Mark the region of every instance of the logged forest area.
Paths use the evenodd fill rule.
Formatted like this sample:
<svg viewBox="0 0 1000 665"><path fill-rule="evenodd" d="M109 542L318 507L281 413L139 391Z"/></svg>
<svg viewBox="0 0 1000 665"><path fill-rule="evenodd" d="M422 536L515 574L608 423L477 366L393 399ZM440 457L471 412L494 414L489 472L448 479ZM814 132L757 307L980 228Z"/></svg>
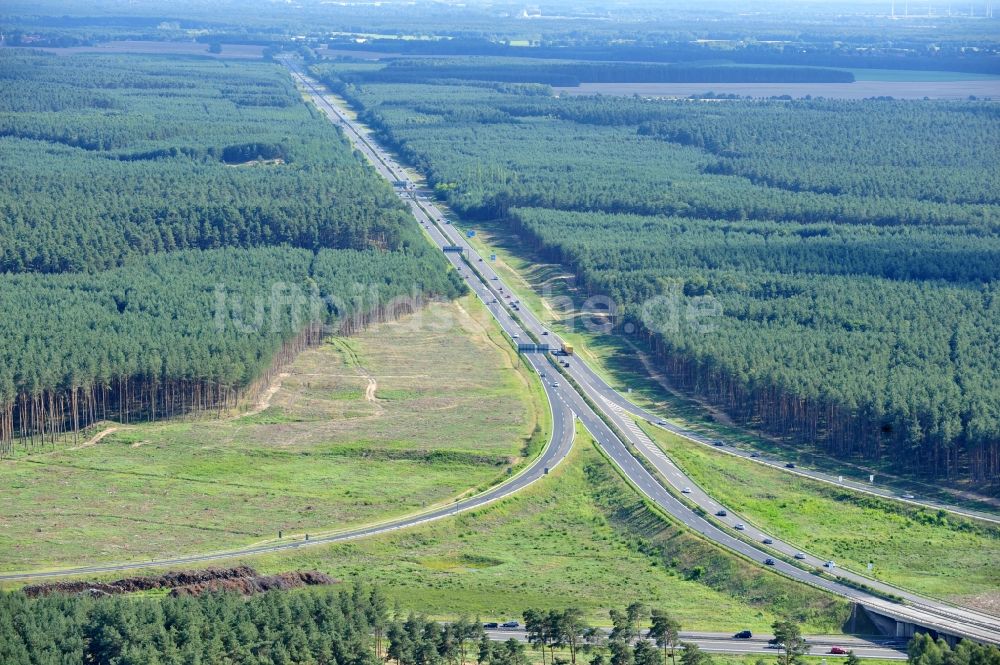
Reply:
<svg viewBox="0 0 1000 665"><path fill-rule="evenodd" d="M424 298L457 296L464 288L444 270L446 262L422 240L411 217L393 193L320 113L304 103L284 68L274 63L239 63L164 57L93 55L65 58L36 52L1 50L0 55L0 335L0 453L9 454L79 438L78 433L98 421L136 422L192 412L232 408L267 381L276 366L329 331L344 332L412 310Z"/></svg>
<svg viewBox="0 0 1000 665"><path fill-rule="evenodd" d="M430 186L467 221L500 220L548 260L571 268L584 295L600 294L612 298L611 319L617 332L636 330L675 386L722 409L734 420L800 446L809 444L843 459L876 460L895 471L997 489L1000 472L1000 206L995 185L1000 179L1000 107L983 101L680 99L555 95L538 67L513 62L499 77L497 59L441 58L384 63L320 62L313 70L354 105L368 125L427 176ZM682 303L708 295L722 308L708 332L696 329L670 309L650 305L673 297Z"/></svg>

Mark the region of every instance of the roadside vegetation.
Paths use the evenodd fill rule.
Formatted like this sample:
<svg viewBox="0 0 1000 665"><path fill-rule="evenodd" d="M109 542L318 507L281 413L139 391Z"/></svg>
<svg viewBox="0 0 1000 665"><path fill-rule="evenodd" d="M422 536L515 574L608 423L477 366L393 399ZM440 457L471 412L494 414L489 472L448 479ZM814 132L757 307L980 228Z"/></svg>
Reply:
<svg viewBox="0 0 1000 665"><path fill-rule="evenodd" d="M469 297L450 303L433 303L415 314L347 337L329 338L322 346L300 353L251 412L242 415L125 426L110 424L96 443L41 451L0 462L0 482L11 494L0 508L0 570L14 570L105 561L127 561L216 549L276 538L342 528L421 510L501 480L540 451L550 435L550 414L535 375L526 371L477 300Z"/></svg>
<svg viewBox="0 0 1000 665"><path fill-rule="evenodd" d="M54 594L34 599L19 593L0 593L0 657L6 665L61 665L65 663L190 663L360 665L387 663L398 665L618 665L763 665L776 661L764 657L708 653L678 635L683 625L662 608L633 603L623 610L615 607L609 612L611 630L599 632L575 606L548 610L524 609L523 616L527 644L517 639L489 640L480 620L463 617L451 623L438 623L421 614L393 607L381 590L358 585L335 591L317 590L295 593L273 591L244 598L235 593L175 594L162 597L133 597ZM963 642L954 647L925 635L917 635L908 646L911 665L955 665L972 662L992 665L1000 659L998 648ZM777 652L777 665L809 665L829 659L809 658L799 625L780 619L769 628L783 646ZM860 661L849 651L842 664L857 665ZM896 661L865 660L872 665L885 665Z"/></svg>
<svg viewBox="0 0 1000 665"><path fill-rule="evenodd" d="M994 610L999 602L1000 574L995 564L1000 554L1000 528L947 513L923 509L835 487L745 460L684 440L670 433L641 423L643 428L677 465L720 503L745 518L748 523L817 555L864 574L869 561L874 564L870 576L920 593L963 602Z"/></svg>

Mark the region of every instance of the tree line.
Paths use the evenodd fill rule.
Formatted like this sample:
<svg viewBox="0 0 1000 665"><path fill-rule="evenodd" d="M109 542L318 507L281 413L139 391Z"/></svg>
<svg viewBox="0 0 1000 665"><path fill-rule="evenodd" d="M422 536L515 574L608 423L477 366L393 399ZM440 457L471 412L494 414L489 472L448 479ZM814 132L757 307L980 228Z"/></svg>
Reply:
<svg viewBox="0 0 1000 665"><path fill-rule="evenodd" d="M246 598L234 593L214 593L197 596L146 598L55 594L31 600L20 593L0 593L0 661L10 665L64 665L90 663L97 665L176 665L196 663L349 665L375 665L380 662L375 649L380 628L386 623L386 599L377 591L356 587L336 593L304 593L270 592Z"/></svg>
<svg viewBox="0 0 1000 665"><path fill-rule="evenodd" d="M528 646L539 652L544 665L712 665L714 657L680 636L681 625L667 613L638 603L609 611L610 631L590 625L577 607L524 611L526 643L512 637L506 640L490 640L482 622L464 617L444 624L390 605L382 591L359 584L334 592L321 590L301 592L271 591L245 598L233 592L145 597L52 594L32 599L19 592L0 592L0 660L8 665L66 665L84 663L98 665L218 663L237 665L377 665L528 665L536 660L527 650ZM998 665L1000 648L961 640L954 648L943 640L918 633L907 646L910 665ZM783 619L773 622L774 641L779 645L776 665L800 665L809 649L798 624ZM857 665L861 661L850 651L843 665ZM758 658L755 665L767 665L768 659Z"/></svg>
<svg viewBox="0 0 1000 665"><path fill-rule="evenodd" d="M385 67L347 75L344 80L354 83L416 83L448 79L538 83L556 86L575 87L584 82L645 82L649 83L670 82L701 82L712 83L735 82L832 82L847 83L855 81L853 74L847 70L801 67L758 67L742 65L655 64L645 63L537 63L497 59L480 60L472 64L463 59L417 60L398 59Z"/></svg>

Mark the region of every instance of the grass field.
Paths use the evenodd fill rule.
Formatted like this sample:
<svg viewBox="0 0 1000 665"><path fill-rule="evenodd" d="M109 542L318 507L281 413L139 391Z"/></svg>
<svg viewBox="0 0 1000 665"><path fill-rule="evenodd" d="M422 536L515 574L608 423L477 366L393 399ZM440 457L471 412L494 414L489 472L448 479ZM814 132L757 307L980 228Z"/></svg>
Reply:
<svg viewBox="0 0 1000 665"><path fill-rule="evenodd" d="M869 561L874 562L873 574L878 579L926 594L955 599L977 596L981 605L987 608L1000 600L1000 571L995 564L1000 558L1000 528L976 524L962 518L919 509L851 492L756 464L687 441L656 428L643 427L675 462L716 499L755 525L817 555L862 573Z"/></svg>
<svg viewBox="0 0 1000 665"><path fill-rule="evenodd" d="M252 563L262 570L317 569L344 580L360 579L377 584L405 610L423 611L434 617L450 618L464 613L497 620L518 617L525 608L580 606L591 620L608 623L607 609L638 599L676 614L686 629L730 631L745 628L765 632L778 612L795 612L814 632L838 632L848 612L845 604L726 554L660 518L623 482L592 444L589 435L579 431L573 454L546 478L514 496L482 509L397 534L254 559Z"/></svg>
<svg viewBox="0 0 1000 665"><path fill-rule="evenodd" d="M516 364L518 358L470 297L451 304L432 304L416 315L305 352L292 364L266 409L243 417L122 427L93 446L57 450L0 462L0 481L7 497L0 507L0 570L15 570L113 560L133 560L240 545L287 534L330 530L420 510L506 477L508 468L535 454L549 437L549 412L536 377Z"/></svg>

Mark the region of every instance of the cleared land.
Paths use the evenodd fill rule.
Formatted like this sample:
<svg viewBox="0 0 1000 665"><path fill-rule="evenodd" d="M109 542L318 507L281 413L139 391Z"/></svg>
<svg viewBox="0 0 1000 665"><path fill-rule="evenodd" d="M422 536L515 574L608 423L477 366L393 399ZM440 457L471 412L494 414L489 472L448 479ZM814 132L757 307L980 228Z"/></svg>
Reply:
<svg viewBox="0 0 1000 665"><path fill-rule="evenodd" d="M524 608L580 606L591 620L608 623L607 608L638 600L676 613L685 629L767 631L777 612L795 612L813 632L838 632L848 613L845 604L725 554L663 519L640 500L592 445L590 436L580 430L572 456L541 482L514 496L480 510L404 532L366 540L255 559L253 564L262 570L317 569L344 580L361 579L380 585L401 607L448 619L464 613L488 619L519 617Z"/></svg>
<svg viewBox="0 0 1000 665"><path fill-rule="evenodd" d="M720 94L733 94L758 98L776 96L789 95L794 98L801 98L806 96L848 99L860 99L883 96L889 96L899 99L965 99L971 96L1000 98L1000 78L973 80L858 80L852 83L583 83L577 87L558 87L553 90L560 95L591 95L596 94L630 96L636 94L647 97L681 98L712 92Z"/></svg>
<svg viewBox="0 0 1000 665"><path fill-rule="evenodd" d="M537 412L548 418L536 380L515 365L516 357L494 328L477 320L478 303L468 298L449 304L434 303L415 315L303 353L288 369L271 401L260 413L228 419L121 427L93 445L52 451L0 462L0 484L7 490L0 511L0 570L14 570L112 560L131 560L220 548L294 534L366 523L419 510L506 477L508 468L535 453L548 437L548 421L537 421Z"/></svg>
<svg viewBox="0 0 1000 665"><path fill-rule="evenodd" d="M917 509L840 489L743 460L683 440L676 436L648 426L644 428L684 471L722 503L758 527L822 557L830 558L857 571L864 571L869 562L874 562L874 577L922 593L967 602L995 612L1000 606L1000 572L995 565L1000 556L1000 529L953 516Z"/></svg>

